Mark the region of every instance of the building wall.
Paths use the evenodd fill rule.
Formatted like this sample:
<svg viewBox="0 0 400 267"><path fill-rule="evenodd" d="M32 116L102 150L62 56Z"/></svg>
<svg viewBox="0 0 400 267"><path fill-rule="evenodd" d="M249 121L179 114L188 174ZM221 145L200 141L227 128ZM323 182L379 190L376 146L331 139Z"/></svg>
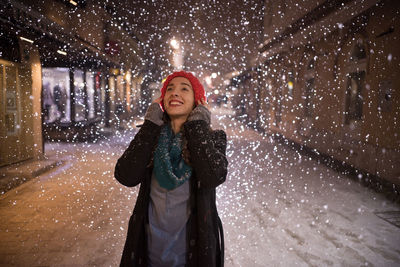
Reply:
<svg viewBox="0 0 400 267"><path fill-rule="evenodd" d="M67 2L59 1L44 1L22 0L23 3L32 7L36 11L42 14L47 18L59 25L67 32L73 35L76 35L95 47L104 50L105 39L104 38L104 28L105 22L111 19L110 15L95 1L86 1L86 5L83 7L75 7Z"/></svg>
<svg viewBox="0 0 400 267"><path fill-rule="evenodd" d="M29 154L21 152L25 149L26 137L25 132L26 124L22 123L26 110L22 109L23 105L20 97L24 95L24 91L21 89L19 75L21 68L19 64L10 61L0 60L0 79L1 85L0 87L2 96L1 101L0 122L1 120L0 151L0 165L4 165L29 158Z"/></svg>
<svg viewBox="0 0 400 267"><path fill-rule="evenodd" d="M0 80L2 84L1 89L2 99L1 122L1 138L0 166L9 164L33 158L38 158L42 156L42 152L41 111L40 107L41 89L41 68L39 58L39 53L37 47L27 42L19 41L18 47L20 50L21 58L20 62L12 62L0 60L1 70ZM15 114L12 124L14 125L14 130L9 131L7 119L11 114ZM15 103L9 105L9 99Z"/></svg>
<svg viewBox="0 0 400 267"><path fill-rule="evenodd" d="M22 65L24 66L22 69L25 74L21 74L21 87L26 92L23 98L25 103L24 107L28 107L27 112L24 116L24 120L27 124L27 131L26 150L31 158L41 158L43 154L42 122L41 117L41 100L42 80L42 76L39 51L34 45L24 42L20 42L20 46L22 51L25 55L22 60Z"/></svg>
<svg viewBox="0 0 400 267"><path fill-rule="evenodd" d="M278 133L289 139L362 170L378 176L390 182L400 185L400 127L398 122L400 118L400 91L396 89L400 86L400 49L400 32L394 27L399 24L400 3L393 0L387 0L347 19L338 28L321 38L311 40L307 43L282 49L261 64L262 71L259 114L265 119L262 124L264 131L271 134ZM348 85L353 73L361 73L365 71L364 83L361 87L362 115L360 119L346 121ZM275 35L279 37L279 32L286 15L281 16L266 14L266 20L270 15L272 25L278 29ZM357 61L349 59L358 44L365 49L365 58ZM314 91L307 93L307 87L311 78L313 78ZM310 11L316 2L311 0L306 11L303 15ZM312 103L308 113L306 106L307 100ZM288 2L288 13L295 14ZM307 67L314 58L313 70ZM273 34L267 28L265 32L267 37ZM293 92L289 88L289 81L293 82ZM250 114L255 112L249 109Z"/></svg>
<svg viewBox="0 0 400 267"><path fill-rule="evenodd" d="M78 35L86 41L103 51L105 50L106 34L104 31L105 25L111 18L111 16L95 2L89 1L86 7L78 10L78 12L73 13L72 17L73 21L72 21Z"/></svg>
<svg viewBox="0 0 400 267"><path fill-rule="evenodd" d="M264 29L264 36L269 39L275 36L279 36L286 28L290 24L294 22L305 15L309 10L313 9L319 5L321 1L315 0L296 1L284 0L280 0L276 1L270 0L265 0L265 6Z"/></svg>

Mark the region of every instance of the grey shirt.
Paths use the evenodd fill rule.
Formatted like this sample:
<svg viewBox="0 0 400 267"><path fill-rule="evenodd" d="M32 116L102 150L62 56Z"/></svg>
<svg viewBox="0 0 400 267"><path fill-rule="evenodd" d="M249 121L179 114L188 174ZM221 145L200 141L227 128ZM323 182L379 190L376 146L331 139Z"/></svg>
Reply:
<svg viewBox="0 0 400 267"><path fill-rule="evenodd" d="M168 267L175 266L184 266L186 262L186 225L190 214L189 197L190 193L189 188L189 179L180 186L170 191L161 187L160 186L153 172L151 180L150 202L148 211L149 215L149 224L147 230L148 244L149 266L155 266L159 267L164 266Z"/></svg>
<svg viewBox="0 0 400 267"><path fill-rule="evenodd" d="M186 255L187 249L186 242L186 227L190 214L189 195L190 197L189 179L179 187L169 191L161 187L158 183L153 172L151 180L150 201L148 210L149 218L149 223L147 230L149 266L158 267L184 266L186 262ZM146 112L145 119L161 126L163 123L162 117L163 113L158 103L152 103ZM203 120L210 124L211 114L207 107L198 104L188 117L188 121L199 120Z"/></svg>

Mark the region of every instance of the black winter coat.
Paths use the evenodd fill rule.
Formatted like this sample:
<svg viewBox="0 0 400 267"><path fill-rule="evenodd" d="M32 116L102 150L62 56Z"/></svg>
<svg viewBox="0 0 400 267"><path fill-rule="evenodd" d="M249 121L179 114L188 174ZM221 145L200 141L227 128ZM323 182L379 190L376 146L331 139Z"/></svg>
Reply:
<svg viewBox="0 0 400 267"><path fill-rule="evenodd" d="M198 266L203 267L224 266L224 249L222 225L216 209L216 197L215 188L226 180L228 162L225 155L226 145L226 135L224 131L212 131L206 122L201 120L185 121L184 128L193 171L190 180L190 200L191 213L187 227L187 266L193 267ZM158 142L161 127L146 119L144 124L131 142L127 149L117 162L115 169L115 177L121 184L131 187L141 184L135 207L129 222L127 237L120 266L147 266L147 244L145 227L148 222L148 208L150 196L150 189L152 170L151 162L154 150Z"/></svg>

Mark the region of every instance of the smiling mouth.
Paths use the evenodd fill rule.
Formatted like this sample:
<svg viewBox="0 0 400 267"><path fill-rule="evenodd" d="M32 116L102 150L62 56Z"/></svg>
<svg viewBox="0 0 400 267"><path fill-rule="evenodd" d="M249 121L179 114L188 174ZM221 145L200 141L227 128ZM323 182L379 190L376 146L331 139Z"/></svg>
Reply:
<svg viewBox="0 0 400 267"><path fill-rule="evenodd" d="M170 102L169 100L169 105L172 106L178 106L183 105L183 102L176 100L171 100Z"/></svg>

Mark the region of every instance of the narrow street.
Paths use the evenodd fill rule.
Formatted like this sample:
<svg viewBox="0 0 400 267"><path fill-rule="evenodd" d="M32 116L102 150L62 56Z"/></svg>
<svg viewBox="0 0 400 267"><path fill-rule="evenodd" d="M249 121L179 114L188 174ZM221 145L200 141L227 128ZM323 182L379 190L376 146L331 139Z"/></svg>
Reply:
<svg viewBox="0 0 400 267"><path fill-rule="evenodd" d="M217 191L218 208L224 226L226 266L400 266L400 229L377 216L378 212L400 211L400 206L387 200L385 196L363 186L357 182L293 150L234 121L228 110L214 110L213 128L224 128L228 135L228 148L229 172L227 180ZM135 134L137 129L94 143L46 143L46 156L64 159L62 165L0 196L0 266L118 266L126 235L128 220L136 199L138 188L127 188L119 184L113 177L113 171L116 161Z"/></svg>

